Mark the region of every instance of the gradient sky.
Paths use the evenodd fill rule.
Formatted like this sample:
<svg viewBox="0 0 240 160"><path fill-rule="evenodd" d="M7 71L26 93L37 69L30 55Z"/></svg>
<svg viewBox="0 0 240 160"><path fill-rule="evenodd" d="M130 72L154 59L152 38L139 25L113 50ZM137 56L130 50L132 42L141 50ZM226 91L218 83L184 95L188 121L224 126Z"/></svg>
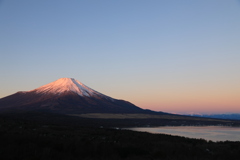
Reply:
<svg viewBox="0 0 240 160"><path fill-rule="evenodd" d="M218 113L231 112L240 113L240 0L128 0L41 0L37 1L31 0L0 0L0 98L7 96L16 92L30 90L64 77L75 78L90 87L102 93L114 98L127 100L140 107L160 111L176 113Z"/></svg>

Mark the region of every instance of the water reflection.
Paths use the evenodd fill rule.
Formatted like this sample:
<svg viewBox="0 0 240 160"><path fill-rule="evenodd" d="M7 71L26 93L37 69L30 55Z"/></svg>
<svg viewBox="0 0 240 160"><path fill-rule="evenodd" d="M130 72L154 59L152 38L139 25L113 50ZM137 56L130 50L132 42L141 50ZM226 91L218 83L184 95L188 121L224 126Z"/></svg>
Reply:
<svg viewBox="0 0 240 160"><path fill-rule="evenodd" d="M193 126L181 126L171 127L168 126L164 127L142 127L130 128L130 130L146 132L153 133L162 133L166 134L175 135L193 138L200 138L213 141L227 141L225 140L233 141L240 141L240 127L236 127L216 126L203 126L199 127Z"/></svg>

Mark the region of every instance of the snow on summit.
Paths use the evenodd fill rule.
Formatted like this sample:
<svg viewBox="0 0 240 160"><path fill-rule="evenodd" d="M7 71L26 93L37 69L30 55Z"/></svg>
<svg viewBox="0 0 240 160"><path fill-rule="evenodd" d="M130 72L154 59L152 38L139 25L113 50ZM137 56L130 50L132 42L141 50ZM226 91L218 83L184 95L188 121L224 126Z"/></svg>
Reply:
<svg viewBox="0 0 240 160"><path fill-rule="evenodd" d="M75 78L61 78L57 80L48 84L42 86L36 89L32 90L38 93L43 93L60 94L66 92L72 92L76 93L81 96L94 97L101 97L110 98L86 86L79 81L74 79Z"/></svg>

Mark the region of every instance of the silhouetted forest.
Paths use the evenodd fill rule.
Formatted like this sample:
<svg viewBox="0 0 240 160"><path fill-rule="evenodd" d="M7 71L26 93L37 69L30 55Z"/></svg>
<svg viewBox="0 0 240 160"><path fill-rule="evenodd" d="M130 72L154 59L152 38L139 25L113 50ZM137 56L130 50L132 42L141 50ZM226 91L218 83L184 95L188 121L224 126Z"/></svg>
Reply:
<svg viewBox="0 0 240 160"><path fill-rule="evenodd" d="M94 159L117 159L134 159L138 160L145 159L182 159L196 160L219 159L239 159L240 155L240 142L232 142L228 141L222 142L214 142L201 139L193 139L176 136L173 136L161 134L153 134L141 132L136 132L127 130L115 129L108 127L115 122L110 120L83 119L79 118L54 115L43 115L37 114L30 118L26 115L22 116L15 115L7 116L0 115L0 159L7 160L25 160L29 159L44 160L55 160ZM111 121L111 123L104 125L106 121Z"/></svg>

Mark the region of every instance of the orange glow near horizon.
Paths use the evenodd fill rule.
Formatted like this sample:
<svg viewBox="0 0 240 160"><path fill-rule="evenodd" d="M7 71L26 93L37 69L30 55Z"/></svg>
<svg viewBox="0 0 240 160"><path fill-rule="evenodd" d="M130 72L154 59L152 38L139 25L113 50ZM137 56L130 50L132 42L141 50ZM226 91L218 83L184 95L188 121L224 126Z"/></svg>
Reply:
<svg viewBox="0 0 240 160"><path fill-rule="evenodd" d="M203 90L196 92L188 90L175 92L168 91L170 92L153 93L148 95L144 94L135 97L129 100L136 105L140 107L145 109L149 109L157 111L170 112L182 112L191 113L189 112L200 113L206 112L213 113L220 113L229 112L240 113L240 99L239 97L240 93L237 89L233 90L223 90L211 90L207 92Z"/></svg>
<svg viewBox="0 0 240 160"><path fill-rule="evenodd" d="M149 103L138 103L137 105L143 108L147 109L151 109L156 111L171 112L213 112L217 113L230 112L236 112L240 113L240 104L239 100L219 99L218 101L212 100L207 101L207 100L202 101L204 100L195 101L185 100L187 101L180 100L182 101L172 100L173 101L162 100L161 102L153 101Z"/></svg>
<svg viewBox="0 0 240 160"><path fill-rule="evenodd" d="M168 112L173 113L213 113L227 113L225 112L234 113L240 113L240 109L239 108L240 104L211 104L205 103L197 104L183 103L185 104L174 103L170 104L158 103L159 104L153 103L149 103L151 104L136 104L142 108L146 109L150 109L156 111Z"/></svg>

